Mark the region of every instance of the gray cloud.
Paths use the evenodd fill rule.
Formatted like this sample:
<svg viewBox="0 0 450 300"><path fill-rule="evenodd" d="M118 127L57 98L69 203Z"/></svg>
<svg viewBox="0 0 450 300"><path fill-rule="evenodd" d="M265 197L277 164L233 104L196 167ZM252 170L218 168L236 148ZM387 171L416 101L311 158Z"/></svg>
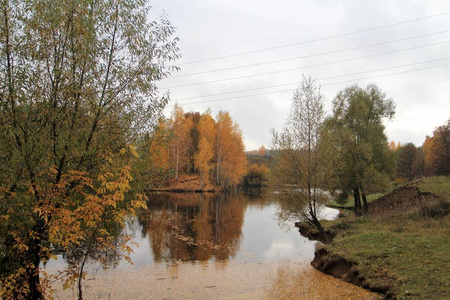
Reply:
<svg viewBox="0 0 450 300"><path fill-rule="evenodd" d="M195 98L178 101L182 104L190 102L204 102L195 104L184 105L185 110L205 111L209 107L215 115L220 110L227 110L243 131L247 149L255 149L262 145L270 146L269 128L280 130L287 116L292 92L284 92L218 101L213 100L284 90L294 89L296 85L208 97L200 96L300 82L302 74L316 78L318 83L322 85L326 109L330 111L332 98L341 90L353 84L365 86L369 83L375 83L398 104L395 120L385 122L388 138L402 143L413 142L417 145L422 145L426 135L431 135L434 128L443 124L450 116L450 104L449 66L413 72L407 71L450 64L450 59L392 69L349 76L342 76L436 59L450 57L450 43L426 47L421 47L428 44L450 41L450 32L349 51L335 52L338 50L418 36L450 29L450 14L329 39L324 38L424 17L450 11L447 1L260 1L253 0L241 1L195 1L156 0L150 3L153 7L150 17L155 17L165 10L170 20L177 28L183 58L178 62L182 68L180 75L334 51L334 53L277 63L190 76L169 78L160 83L161 88L209 81L296 68L345 60L349 61L267 75L171 89L171 98L176 99L191 97ZM284 48L192 64L183 63L292 44L316 39L322 40ZM355 59L359 57L414 47L422 48L365 58ZM320 80L331 76L341 76L332 79ZM385 75L400 72L404 73L391 76ZM168 115L172 108L167 107Z"/></svg>

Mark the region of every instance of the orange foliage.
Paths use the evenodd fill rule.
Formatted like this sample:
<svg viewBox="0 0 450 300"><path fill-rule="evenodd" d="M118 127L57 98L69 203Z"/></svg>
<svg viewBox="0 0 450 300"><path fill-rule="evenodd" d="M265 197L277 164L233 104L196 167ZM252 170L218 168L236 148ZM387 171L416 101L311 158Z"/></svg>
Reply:
<svg viewBox="0 0 450 300"><path fill-rule="evenodd" d="M389 144L389 148L394 151L397 151L402 147L399 141L396 145L395 141L391 141Z"/></svg>
<svg viewBox="0 0 450 300"><path fill-rule="evenodd" d="M216 181L221 187L226 189L235 186L239 183L246 172L247 161L245 156L241 130L239 129L238 125L234 123L228 113L229 112L219 112L217 119L216 150L216 155L217 159L216 166Z"/></svg>
<svg viewBox="0 0 450 300"><path fill-rule="evenodd" d="M190 160L189 153L189 149L191 145L191 141L190 132L193 126L193 122L191 118L186 118L184 114L183 109L176 103L172 117L171 122L173 133L172 147L173 149L173 166L175 173L175 178L178 180L179 173L187 169Z"/></svg>
<svg viewBox="0 0 450 300"><path fill-rule="evenodd" d="M266 154L266 150L263 144L258 150L258 155L261 156L265 156Z"/></svg>
<svg viewBox="0 0 450 300"><path fill-rule="evenodd" d="M213 119L209 110L202 115L198 113L184 113L180 106L176 105L171 118L167 124L161 121L158 129L149 137L150 141L146 143L146 159L153 163L145 162L144 166L163 170L169 167L171 173L176 181L180 181L180 174L198 172L200 176L200 190L209 185L211 180L225 190L239 184L245 173L247 164L241 130L233 121L227 112L220 112L217 117L217 122ZM154 177L147 179L155 184L155 174L150 171L146 171ZM264 155L265 151L264 145L259 151L260 155ZM168 181L172 188L179 185ZM164 140L163 144L157 140Z"/></svg>
<svg viewBox="0 0 450 300"><path fill-rule="evenodd" d="M199 171L201 179L202 185L204 182L208 183L209 181L210 170L212 169L213 165L212 160L214 156L214 142L215 132L214 121L210 114L209 110L200 118L198 126L199 136L200 134L199 140L198 151L195 155L195 168Z"/></svg>

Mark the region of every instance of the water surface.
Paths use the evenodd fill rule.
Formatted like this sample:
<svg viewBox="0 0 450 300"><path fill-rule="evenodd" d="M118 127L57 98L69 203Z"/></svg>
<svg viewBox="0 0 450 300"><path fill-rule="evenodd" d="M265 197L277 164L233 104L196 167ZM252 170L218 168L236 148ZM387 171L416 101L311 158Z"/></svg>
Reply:
<svg viewBox="0 0 450 300"><path fill-rule="evenodd" d="M277 217L279 206L268 196L253 197L244 195L165 194L167 195L153 195L148 203L148 210L128 223L123 231L134 236L133 241L139 244L131 256L134 266L122 260L106 265L90 264L88 271L90 275L85 282L86 294L87 299L209 299L213 298L252 299L376 299L376 295L323 274L312 268L309 263L313 259L315 243L301 236L290 222L281 222ZM48 263L46 269L53 270L64 267L64 259ZM66 298L74 295L72 291L57 291L57 297ZM334 217L338 211L328 211L328 218Z"/></svg>

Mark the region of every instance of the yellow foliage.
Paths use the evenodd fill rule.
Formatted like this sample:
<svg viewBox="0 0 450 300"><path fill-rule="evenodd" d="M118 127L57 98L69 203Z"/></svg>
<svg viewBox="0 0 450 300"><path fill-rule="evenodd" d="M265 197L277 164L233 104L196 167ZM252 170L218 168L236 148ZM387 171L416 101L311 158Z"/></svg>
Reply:
<svg viewBox="0 0 450 300"><path fill-rule="evenodd" d="M214 121L211 116L209 112L206 112L200 119L198 125L199 137L199 141L198 150L194 158L196 168L200 173L202 184L209 182L210 169L211 171L213 164L212 160L214 156L214 140L215 134Z"/></svg>
<svg viewBox="0 0 450 300"><path fill-rule="evenodd" d="M235 186L240 182L246 172L247 165L247 161L244 150L245 150L242 138L242 133L237 124L234 123L228 113L229 112L219 112L216 125L216 153L217 157L216 174L216 181L225 189Z"/></svg>

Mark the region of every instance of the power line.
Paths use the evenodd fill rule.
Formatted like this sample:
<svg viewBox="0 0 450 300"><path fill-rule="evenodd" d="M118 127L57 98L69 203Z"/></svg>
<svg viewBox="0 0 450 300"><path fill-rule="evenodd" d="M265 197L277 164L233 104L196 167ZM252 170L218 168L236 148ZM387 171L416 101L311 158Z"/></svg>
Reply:
<svg viewBox="0 0 450 300"><path fill-rule="evenodd" d="M385 28L391 27L432 18L450 14L450 10L442 13L423 17L390 24L370 28L351 32L319 38L285 45L268 48L257 50L238 53L224 56L216 57L200 60L178 64L178 66L197 63L215 60L246 55L256 53L295 46L300 45L331 39L352 35L360 33L372 31Z"/></svg>
<svg viewBox="0 0 450 300"><path fill-rule="evenodd" d="M407 48L375 54L357 57L355 58L345 59L332 62L321 63L317 64L288 69L281 70L268 72L236 77L215 80L202 82L193 83L174 86L168 87L161 87L161 89L173 89L177 88L197 85L201 85L220 82L247 78L260 76L273 74L292 71L309 68L322 66L334 64L356 60L374 57L389 54L418 49L433 46L444 44L450 42L448 39L447 41L419 46Z"/></svg>
<svg viewBox="0 0 450 300"><path fill-rule="evenodd" d="M376 78L386 77L398 75L408 73L426 70L450 66L450 62L449 64L447 64L436 66L406 71L399 72L388 74L373 76L362 78L331 83L323 84L319 85L321 86L326 86L339 84L364 80ZM292 92L295 90L291 89L287 89L289 90L282 90L270 92L261 93L242 96L231 97L212 100L199 101L195 102L191 102L180 104L181 105L185 105L205 103L222 101L236 99L253 97L254 96L258 96L271 94L288 92ZM322 80L324 79L319 79Z"/></svg>
<svg viewBox="0 0 450 300"><path fill-rule="evenodd" d="M407 64L390 67L354 73L341 75L333 76L322 78L318 78L315 80L325 80L337 78L357 75L369 73L389 70L399 68L416 65L439 61L446 60L450 59L450 57L441 58L425 61ZM294 82L290 83L282 84L256 88L246 89L234 91L203 95L197 96L187 97L169 100L172 102L200 98L204 98L208 97L225 95L243 92L247 92L252 91L272 88L293 85L297 85L299 82Z"/></svg>
<svg viewBox="0 0 450 300"><path fill-rule="evenodd" d="M450 32L450 30L443 31L427 34L411 37L394 40L355 47L331 51L312 54L290 58L266 62L257 63L244 65L225 68L211 70L207 71L203 71L192 73L178 75L172 76L167 79L177 78L196 75L211 73L232 70L243 68L258 66L277 63L306 58L324 55L337 53L366 48L371 47L393 43L409 40L416 39L429 36L441 34Z"/></svg>

